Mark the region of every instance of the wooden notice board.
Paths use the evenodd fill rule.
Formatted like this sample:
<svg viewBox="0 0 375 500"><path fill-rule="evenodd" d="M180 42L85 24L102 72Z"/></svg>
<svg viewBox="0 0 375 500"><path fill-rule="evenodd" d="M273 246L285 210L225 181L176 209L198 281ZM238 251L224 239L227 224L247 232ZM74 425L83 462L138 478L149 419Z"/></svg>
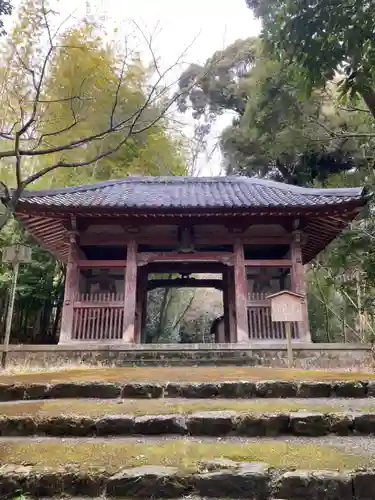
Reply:
<svg viewBox="0 0 375 500"><path fill-rule="evenodd" d="M304 297L301 295L293 292L287 291L282 291L275 294L268 296L267 299L269 299L271 303L271 313L272 321L277 322L288 322L290 323L303 321L302 306Z"/></svg>

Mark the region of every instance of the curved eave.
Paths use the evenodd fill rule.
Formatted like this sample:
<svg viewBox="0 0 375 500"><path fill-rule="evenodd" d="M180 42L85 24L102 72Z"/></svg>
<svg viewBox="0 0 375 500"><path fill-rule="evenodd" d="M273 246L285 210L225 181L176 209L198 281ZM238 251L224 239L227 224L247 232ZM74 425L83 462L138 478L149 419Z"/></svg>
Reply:
<svg viewBox="0 0 375 500"><path fill-rule="evenodd" d="M30 206L30 204L20 204L15 215L25 228L41 247L45 248L61 261L66 262L68 257L69 249L68 227L71 216L79 217L114 218L134 217L148 219L151 223L157 218L179 217L183 218L218 217L242 217L251 216L266 217L275 216L296 218L301 217L306 223L303 229L305 236L302 248L303 262L308 263L342 232L345 228L358 214L363 207L367 204L369 197L365 196L346 203L316 207L283 207L243 209L221 209L217 210L211 209L162 210L156 211L143 210L95 209L63 209L59 207L52 207Z"/></svg>

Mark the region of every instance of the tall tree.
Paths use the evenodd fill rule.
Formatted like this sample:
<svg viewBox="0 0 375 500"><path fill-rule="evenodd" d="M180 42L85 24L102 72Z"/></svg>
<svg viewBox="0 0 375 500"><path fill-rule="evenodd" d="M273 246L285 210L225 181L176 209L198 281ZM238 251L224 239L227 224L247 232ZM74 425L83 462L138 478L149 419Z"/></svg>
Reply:
<svg viewBox="0 0 375 500"><path fill-rule="evenodd" d="M10 15L12 11L12 7L10 2L7 0L0 0L0 36L5 35L4 22L2 18L2 17L6 15Z"/></svg>
<svg viewBox="0 0 375 500"><path fill-rule="evenodd" d="M83 20L63 32L63 25L56 29L53 11L48 6L47 0L24 0L20 8L18 23L8 38L3 55L3 65L1 69L0 159L2 163L1 196L5 211L0 221L1 228L16 207L23 190L48 174L61 170L82 169L92 165L104 170L98 177L108 177L121 157L124 163L130 158L135 161L134 170L139 169L143 159L150 169L165 161L165 150L179 172L183 169L183 161L176 152L175 145L168 137L168 121L165 116L177 98L169 96L169 86L165 79L169 69L162 71L155 64L151 75L140 62L125 51L120 53L105 43L95 26ZM148 150L148 138L154 146L153 157ZM143 150L143 156L134 154L134 149ZM8 180L15 178L14 184Z"/></svg>
<svg viewBox="0 0 375 500"><path fill-rule="evenodd" d="M316 182L324 183L331 174L351 169L353 165L353 155L364 142L369 143L368 137L353 139L337 137L335 133L350 128L360 132L367 127L367 113L349 112L340 105L334 87L316 91L306 100L298 78L283 63L272 59L259 39L239 40L222 51L216 53L201 67L194 65L181 75L180 82L181 96L179 100L181 112L192 108L193 114L199 121L197 129L200 134L207 134L214 119L225 111L233 116L232 124L223 133L220 141L226 172L230 174L240 174L264 176L295 184L312 184ZM192 82L194 78L197 84L191 91L184 91Z"/></svg>
<svg viewBox="0 0 375 500"><path fill-rule="evenodd" d="M366 104L373 117L375 117L375 24L374 5L372 0L317 0L313 2L298 0L291 2L283 0L246 0L247 4L263 22L263 37L272 48L275 56L293 64L301 79L308 83L308 91L315 86L320 87L333 79L338 72L341 77L341 90L344 95L354 99L359 96Z"/></svg>

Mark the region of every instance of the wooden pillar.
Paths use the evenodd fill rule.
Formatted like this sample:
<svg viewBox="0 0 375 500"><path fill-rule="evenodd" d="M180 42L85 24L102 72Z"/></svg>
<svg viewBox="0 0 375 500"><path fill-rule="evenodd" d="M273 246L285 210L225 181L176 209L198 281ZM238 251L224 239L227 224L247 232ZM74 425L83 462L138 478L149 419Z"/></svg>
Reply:
<svg viewBox="0 0 375 500"><path fill-rule="evenodd" d="M145 318L144 318L147 306L147 281L148 275L147 271L143 268L139 268L138 271L137 289L136 306L136 312L135 335L135 343L142 343L142 329L144 328Z"/></svg>
<svg viewBox="0 0 375 500"><path fill-rule="evenodd" d="M291 275L291 283L292 291L300 294L304 296L303 305L303 321L298 324L298 337L300 341L311 342L311 338L309 325L308 308L306 292L306 288L304 268L302 261L302 252L301 248L302 238L302 231L295 231L293 234L293 241L291 245L291 258L292 262Z"/></svg>
<svg viewBox="0 0 375 500"><path fill-rule="evenodd" d="M73 232L70 236L70 243L67 267L66 270L64 298L62 311L60 333L59 344L68 343L72 340L73 328L74 301L79 291L79 281L78 256L76 246L76 236Z"/></svg>
<svg viewBox="0 0 375 500"><path fill-rule="evenodd" d="M234 269L232 266L228 266L227 272L228 288L228 306L229 328L229 335L230 343L237 343L236 322L236 305L234 279Z"/></svg>
<svg viewBox="0 0 375 500"><path fill-rule="evenodd" d="M124 290L125 297L124 310L123 341L127 343L135 343L136 327L135 328L136 322L135 318L136 314L137 280L137 243L133 240L127 244L127 261L125 279L125 292Z"/></svg>
<svg viewBox="0 0 375 500"><path fill-rule="evenodd" d="M222 277L223 287L223 305L224 325L224 329L226 342L230 343L231 341L230 315L229 304L229 285L228 274L229 268L227 267L223 273L223 279Z"/></svg>
<svg viewBox="0 0 375 500"><path fill-rule="evenodd" d="M244 250L243 245L241 240L237 239L234 245L234 276L235 294L236 316L236 321L237 343L245 342L249 342L248 323L247 307L248 297L248 288L245 265Z"/></svg>
<svg viewBox="0 0 375 500"><path fill-rule="evenodd" d="M148 281L148 274L146 274L146 278L145 280L146 284L143 296L143 303L141 321L141 330L140 343L145 343L145 338L147 322L147 317L148 297L148 291L147 287Z"/></svg>

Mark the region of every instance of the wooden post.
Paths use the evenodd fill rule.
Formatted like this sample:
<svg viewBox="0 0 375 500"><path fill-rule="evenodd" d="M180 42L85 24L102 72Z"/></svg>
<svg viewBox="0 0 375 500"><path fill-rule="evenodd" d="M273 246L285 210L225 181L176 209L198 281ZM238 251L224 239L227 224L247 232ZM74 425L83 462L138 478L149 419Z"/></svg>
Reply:
<svg viewBox="0 0 375 500"><path fill-rule="evenodd" d="M287 342L287 350L288 364L288 368L292 368L293 366L293 356L292 337L291 323L287 322L285 323L285 327Z"/></svg>
<svg viewBox="0 0 375 500"><path fill-rule="evenodd" d="M135 326L136 300L137 294L137 244L133 239L128 243L127 250L127 262L125 278L125 292L124 315L124 320L123 341L127 343L134 343L136 331Z"/></svg>
<svg viewBox="0 0 375 500"><path fill-rule="evenodd" d="M68 260L66 271L64 298L62 311L59 344L68 343L72 340L73 328L74 301L79 290L79 269L77 264L78 260L78 257L76 249L76 237L75 233L70 233L70 244Z"/></svg>
<svg viewBox="0 0 375 500"><path fill-rule="evenodd" d="M229 327L229 335L230 343L237 343L236 322L236 310L235 297L234 274L234 269L232 266L228 266L227 270L228 290L228 305Z"/></svg>
<svg viewBox="0 0 375 500"><path fill-rule="evenodd" d="M135 341L137 343L141 343L142 331L143 326L144 328L144 319L145 313L144 311L147 307L147 295L144 293L147 292L147 281L148 275L145 269L140 268L138 272L137 288L136 301L136 306Z"/></svg>
<svg viewBox="0 0 375 500"><path fill-rule="evenodd" d="M229 302L229 279L228 281L229 268L227 267L223 273L223 304L224 324L225 338L228 343L232 342L231 329L230 315Z"/></svg>
<svg viewBox="0 0 375 500"><path fill-rule="evenodd" d="M12 325L14 306L16 294L18 276L19 272L19 267L20 265L18 261L16 261L13 266L13 273L8 305L6 320L6 327L4 341L3 346L3 350L1 358L1 366L4 370L7 366L7 361Z"/></svg>
<svg viewBox="0 0 375 500"><path fill-rule="evenodd" d="M298 325L298 337L300 341L311 342L311 338L309 326L308 307L307 303L305 278L301 247L302 235L301 231L295 231L293 234L293 241L291 245L291 258L292 262L291 275L291 281L292 291L303 296L302 310L303 320Z"/></svg>
<svg viewBox="0 0 375 500"><path fill-rule="evenodd" d="M248 288L245 265L244 250L242 240L236 239L234 246L234 275L235 293L236 315L236 323L237 341L238 343L245 342L249 342L247 306L248 298Z"/></svg>

